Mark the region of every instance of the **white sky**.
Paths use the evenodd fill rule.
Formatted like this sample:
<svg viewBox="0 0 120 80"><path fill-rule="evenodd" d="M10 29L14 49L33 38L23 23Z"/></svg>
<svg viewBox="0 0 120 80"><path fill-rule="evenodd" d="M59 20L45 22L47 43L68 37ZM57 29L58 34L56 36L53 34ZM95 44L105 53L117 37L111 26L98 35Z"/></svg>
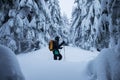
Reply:
<svg viewBox="0 0 120 80"><path fill-rule="evenodd" d="M74 0L59 0L61 9L62 14L65 13L69 19L71 18L71 14L73 5L74 4Z"/></svg>

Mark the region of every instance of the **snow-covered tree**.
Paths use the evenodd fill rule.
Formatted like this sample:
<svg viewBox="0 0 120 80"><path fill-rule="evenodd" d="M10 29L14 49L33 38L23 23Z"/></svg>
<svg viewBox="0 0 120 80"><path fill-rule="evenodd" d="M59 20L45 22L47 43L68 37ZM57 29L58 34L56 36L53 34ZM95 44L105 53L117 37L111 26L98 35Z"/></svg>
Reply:
<svg viewBox="0 0 120 80"><path fill-rule="evenodd" d="M95 36L98 24L98 21L100 17L100 4L99 0L76 0L75 3L75 7L73 8L72 17L72 23L71 28L72 26L71 30L72 34L71 40L73 44L82 48L87 49L91 49L89 48L94 47L95 41Z"/></svg>
<svg viewBox="0 0 120 80"><path fill-rule="evenodd" d="M120 6L120 1L118 0L101 0L101 16L99 21L100 21L97 32L96 44L97 48L101 49L105 47L114 47L116 45L120 35L119 32L120 34L120 26L119 28L120 24L119 22L120 10L119 12L120 7L119 4Z"/></svg>
<svg viewBox="0 0 120 80"><path fill-rule="evenodd" d="M120 29L119 24L120 26L119 19L120 12L119 10L120 6L120 1L118 0L76 0L75 3L76 4L77 4L74 8L72 15L72 26L71 30L72 34L71 40L73 44L82 48L87 49L92 49L90 48L94 47L99 50L101 50L101 49L116 45L117 43L117 41L120 35Z"/></svg>
<svg viewBox="0 0 120 80"><path fill-rule="evenodd" d="M49 40L54 38L57 34L58 35L62 37L61 32L60 32L62 28L61 27L65 24L63 24L61 15L60 11L59 2L58 0L14 0L1 0L0 3L1 7L0 8L0 44L6 45L6 46L10 47L13 51L20 52L25 52L30 51L34 49L38 49L44 46L48 45Z"/></svg>

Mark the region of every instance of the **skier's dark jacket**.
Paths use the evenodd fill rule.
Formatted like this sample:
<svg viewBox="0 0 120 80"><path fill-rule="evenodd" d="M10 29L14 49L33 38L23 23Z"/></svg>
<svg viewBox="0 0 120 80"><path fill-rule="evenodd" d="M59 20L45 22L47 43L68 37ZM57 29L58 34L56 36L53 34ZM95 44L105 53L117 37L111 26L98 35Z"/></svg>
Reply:
<svg viewBox="0 0 120 80"><path fill-rule="evenodd" d="M54 50L62 49L62 47L60 47L64 44L64 40L60 45L58 41L54 41Z"/></svg>
<svg viewBox="0 0 120 80"><path fill-rule="evenodd" d="M59 42L59 37L56 37L54 43L54 50L62 49L62 47L61 46L66 42L63 41L60 45Z"/></svg>

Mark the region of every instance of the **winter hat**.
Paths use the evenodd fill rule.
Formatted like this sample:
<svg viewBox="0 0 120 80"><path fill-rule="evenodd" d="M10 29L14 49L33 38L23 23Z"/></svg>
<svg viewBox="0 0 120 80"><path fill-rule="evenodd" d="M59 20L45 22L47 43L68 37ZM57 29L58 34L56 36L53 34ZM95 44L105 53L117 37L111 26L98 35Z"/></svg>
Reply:
<svg viewBox="0 0 120 80"><path fill-rule="evenodd" d="M57 36L56 35L55 40L59 40L59 38L61 37Z"/></svg>

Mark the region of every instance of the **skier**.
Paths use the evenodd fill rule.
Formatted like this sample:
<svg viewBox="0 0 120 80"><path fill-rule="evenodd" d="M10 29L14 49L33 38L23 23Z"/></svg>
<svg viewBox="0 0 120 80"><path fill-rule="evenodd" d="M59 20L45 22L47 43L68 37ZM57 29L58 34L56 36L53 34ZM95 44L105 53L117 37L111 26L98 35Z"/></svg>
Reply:
<svg viewBox="0 0 120 80"><path fill-rule="evenodd" d="M52 49L53 53L54 60L61 60L62 59L62 55L60 53L59 49L63 49L62 48L61 46L66 43L63 41L60 45L59 42L59 38L61 37L57 36L56 36L54 41L53 42L53 51Z"/></svg>

